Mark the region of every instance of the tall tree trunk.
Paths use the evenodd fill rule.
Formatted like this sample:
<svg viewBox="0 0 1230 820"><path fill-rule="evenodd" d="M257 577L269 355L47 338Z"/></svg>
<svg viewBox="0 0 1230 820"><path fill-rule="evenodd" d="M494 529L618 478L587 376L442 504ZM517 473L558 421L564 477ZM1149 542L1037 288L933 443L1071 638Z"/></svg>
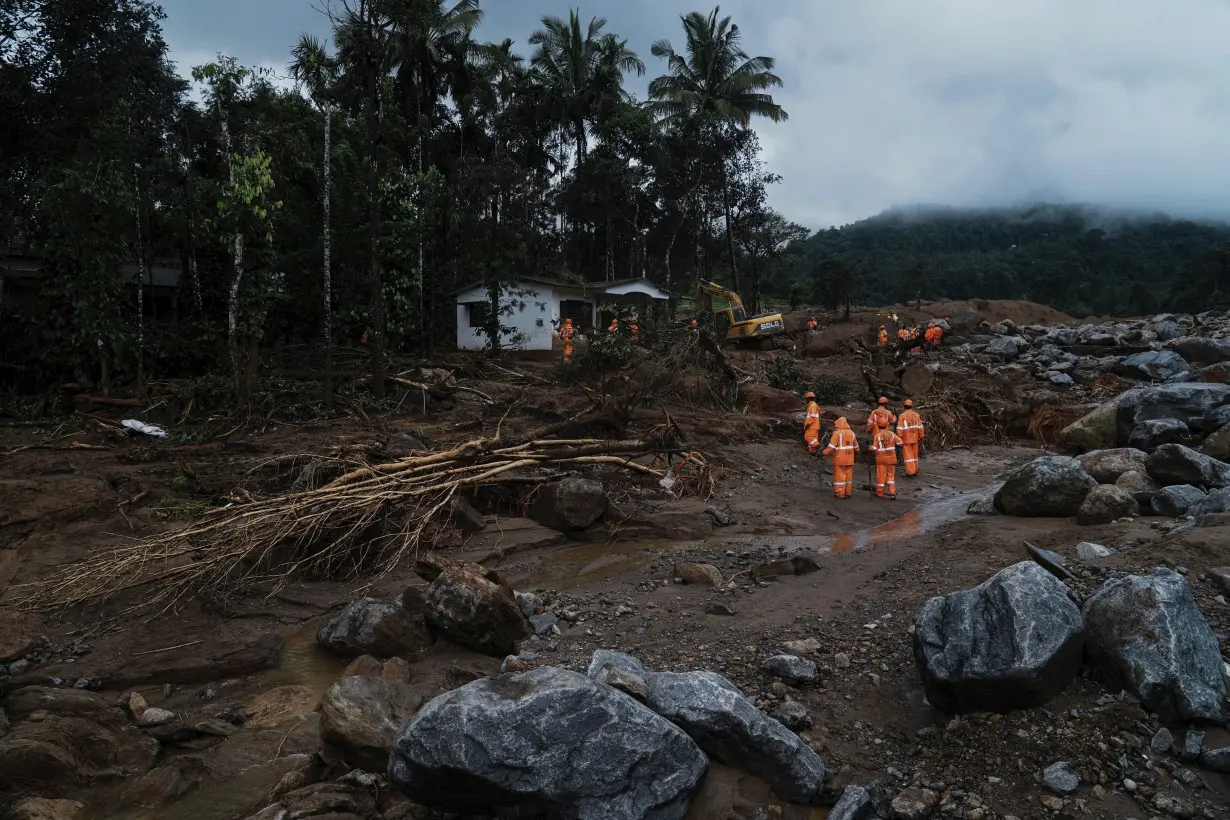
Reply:
<svg viewBox="0 0 1230 820"><path fill-rule="evenodd" d="M137 286L137 374L138 390L143 393L145 384L144 361L145 335L145 273L146 265L144 251L144 242L141 219L141 194L139 173L134 170L134 185L136 196L136 206L135 210L136 224Z"/></svg>
<svg viewBox="0 0 1230 820"><path fill-rule="evenodd" d="M723 167L723 201L730 267L733 289L736 293L740 292L740 284L736 261L729 192L729 181L727 171Z"/></svg>
<svg viewBox="0 0 1230 820"><path fill-rule="evenodd" d="M422 79L421 76L417 95L419 112L418 135L418 164L419 176L418 185L419 201L417 210L418 220L417 231L418 271L417 275L419 304L418 317L418 330L420 355L425 355L429 347L426 329L425 304L424 291L426 286L424 241L425 231L423 216L425 199L423 191L426 163L425 158L426 142L424 137L428 124L428 114L423 110Z"/></svg>
<svg viewBox="0 0 1230 820"><path fill-rule="evenodd" d="M228 345L232 368L233 386L241 403L246 403L248 398L245 388L244 370L238 335L238 319L240 291L244 270L244 239L242 231L237 228L233 237L233 259L234 271L228 295ZM227 116L219 100L220 123L227 157L229 181L233 189L235 182L234 157L232 149L232 140Z"/></svg>
<svg viewBox="0 0 1230 820"><path fill-rule="evenodd" d="M385 318L383 295L383 280L379 244L381 232L381 212L379 198L379 163L378 158L380 139L381 103L380 96L380 72L374 67L369 67L369 109L367 119L369 157L367 173L367 186L369 233L369 312L372 325L370 337L371 357L370 363L373 394L379 402L385 398L384 346Z"/></svg>
<svg viewBox="0 0 1230 820"><path fill-rule="evenodd" d="M233 240L234 273L228 295L228 342L235 390L242 402L246 402L248 397L245 389L244 368L238 334L238 319L240 292L244 269L244 238L242 232L235 232Z"/></svg>
<svg viewBox="0 0 1230 820"><path fill-rule="evenodd" d="M332 107L327 102L324 106L325 124L324 137L323 178L324 182L323 201L323 325L325 348L324 388L324 405L326 410L331 410L333 406L333 386L334 348L332 335L331 268L331 131Z"/></svg>
<svg viewBox="0 0 1230 820"><path fill-rule="evenodd" d="M185 157L185 187L186 201L185 205L188 234L187 240L188 250L188 266L195 307L199 313L203 313L203 299L197 265L196 248L195 203L193 177L190 157Z"/></svg>

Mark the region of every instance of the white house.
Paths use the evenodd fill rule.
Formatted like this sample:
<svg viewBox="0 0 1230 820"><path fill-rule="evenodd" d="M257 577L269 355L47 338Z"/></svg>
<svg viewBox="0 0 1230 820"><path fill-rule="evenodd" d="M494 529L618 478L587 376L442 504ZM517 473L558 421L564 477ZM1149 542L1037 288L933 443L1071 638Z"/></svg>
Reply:
<svg viewBox="0 0 1230 820"><path fill-rule="evenodd" d="M646 279L638 278L607 282L579 284L538 277L524 277L503 288L500 297L500 324L507 329L502 335L501 344L505 348L535 351L547 351L553 348L555 329L565 320L571 318L578 332L585 333L607 325L616 307L633 307L644 316L667 305L668 295ZM485 328L490 308L489 294L485 284L475 283L456 292L457 326L457 345L459 349L482 349L487 343Z"/></svg>

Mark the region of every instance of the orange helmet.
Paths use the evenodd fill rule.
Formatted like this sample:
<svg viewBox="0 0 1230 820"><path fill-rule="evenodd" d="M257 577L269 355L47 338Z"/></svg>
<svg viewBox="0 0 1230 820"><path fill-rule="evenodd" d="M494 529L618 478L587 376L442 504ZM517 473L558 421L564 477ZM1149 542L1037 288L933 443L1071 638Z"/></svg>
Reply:
<svg viewBox="0 0 1230 820"><path fill-rule="evenodd" d="M882 396L878 398L878 404L881 405L887 405L889 400L885 397Z"/></svg>
<svg viewBox="0 0 1230 820"><path fill-rule="evenodd" d="M888 419L882 416L878 419L877 423L880 428L888 428Z"/></svg>
<svg viewBox="0 0 1230 820"><path fill-rule="evenodd" d="M908 399L906 399L903 404L904 407L908 408L912 408L913 404L912 400Z"/></svg>
<svg viewBox="0 0 1230 820"><path fill-rule="evenodd" d="M815 395L813 391L807 391L804 396L804 400L815 400Z"/></svg>

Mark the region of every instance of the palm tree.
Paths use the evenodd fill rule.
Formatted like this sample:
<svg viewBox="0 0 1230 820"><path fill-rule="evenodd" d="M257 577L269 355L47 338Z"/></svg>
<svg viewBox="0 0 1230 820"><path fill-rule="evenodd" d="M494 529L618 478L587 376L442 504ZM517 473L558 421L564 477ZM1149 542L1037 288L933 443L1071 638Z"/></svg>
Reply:
<svg viewBox="0 0 1230 820"><path fill-rule="evenodd" d="M395 18L394 48L393 61L396 67L398 83L405 91L404 107L408 109L413 102L417 133L419 174L423 175L427 166L427 135L433 131L433 118L439 98L450 93L460 109L464 108L461 101L469 95L472 72L468 68L474 46L470 35L484 18L478 0L459 0L449 9L442 0L419 0L409 5L408 13ZM424 293L426 288L424 231L421 225L418 234L418 273L419 309L418 314L420 346L425 351L432 344L426 321Z"/></svg>
<svg viewBox="0 0 1230 820"><path fill-rule="evenodd" d="M624 73L634 72L639 76L645 73L645 64L627 45L627 41L618 39L614 34L602 34L607 22L605 18L592 18L586 31L582 33L578 10L570 10L568 23L553 15L542 18L543 27L532 34L528 43L537 47L530 61L540 82L549 93L552 117L575 141L578 166L587 154L589 125L614 102L627 99L627 94L622 87Z"/></svg>
<svg viewBox="0 0 1230 820"><path fill-rule="evenodd" d="M751 57L741 47L741 32L728 15L718 20L719 6L706 16L697 11L681 17L686 39L685 54L678 53L666 39L653 44L651 54L666 61L668 73L653 80L649 86L650 106L663 124L697 131L697 135L710 134L715 138L723 126L748 128L753 117L765 117L774 122L786 121L788 115L766 90L782 86L781 78L772 73L776 61L767 56ZM731 221L728 171L723 163L723 198L730 265L734 288L739 289Z"/></svg>
<svg viewBox="0 0 1230 820"><path fill-rule="evenodd" d="M323 209L323 293L325 354L324 390L325 409L331 409L333 404L333 386L332 382L334 358L332 334L331 278L331 128L334 86L338 72L337 62L328 54L322 42L305 33L292 51L293 60L290 66L290 74L298 86L306 89L313 102L321 109L324 120L324 155L322 161L323 183L322 201Z"/></svg>
<svg viewBox="0 0 1230 820"><path fill-rule="evenodd" d="M366 121L368 241L369 267L369 307L372 391L377 401L385 398L385 321L383 279L379 242L382 230L379 186L383 112L383 85L393 57L393 23L374 0L342 0L340 10L333 10L334 39L338 52L339 77L338 92L365 114Z"/></svg>

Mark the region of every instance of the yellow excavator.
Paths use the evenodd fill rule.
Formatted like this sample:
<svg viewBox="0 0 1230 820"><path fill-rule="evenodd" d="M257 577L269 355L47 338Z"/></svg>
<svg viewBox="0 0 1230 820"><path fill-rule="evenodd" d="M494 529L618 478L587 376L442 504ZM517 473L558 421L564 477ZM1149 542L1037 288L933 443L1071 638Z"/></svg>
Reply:
<svg viewBox="0 0 1230 820"><path fill-rule="evenodd" d="M767 313L749 317L738 294L713 282L701 279L697 285L696 308L698 315L712 314L717 338L726 342L745 344L773 344L772 338L784 332L785 326L781 313Z"/></svg>

